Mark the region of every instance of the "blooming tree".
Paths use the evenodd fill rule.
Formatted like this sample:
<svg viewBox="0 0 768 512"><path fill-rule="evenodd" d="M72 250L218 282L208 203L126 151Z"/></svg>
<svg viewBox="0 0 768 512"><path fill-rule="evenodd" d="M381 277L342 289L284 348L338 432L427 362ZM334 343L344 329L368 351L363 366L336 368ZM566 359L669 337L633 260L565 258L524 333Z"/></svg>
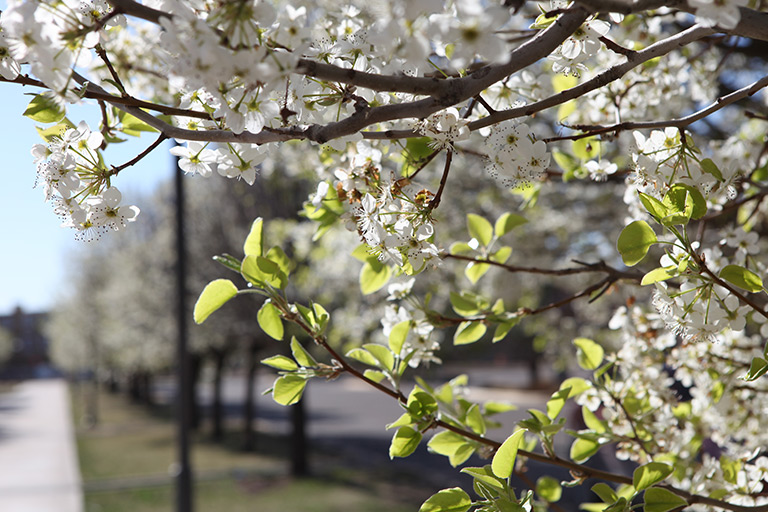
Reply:
<svg viewBox="0 0 768 512"><path fill-rule="evenodd" d="M304 243L320 244L347 228L357 239L349 254L360 261L360 293L382 298L381 333L345 353L338 348L333 308L291 295L298 270L289 251L265 243L265 221L255 220L240 257L221 255L218 260L241 277L215 280L203 289L194 312L198 324L237 295L261 294L265 299L257 314L260 328L281 341L289 324L302 335L290 338L291 356L275 356L263 361L281 372L272 390L275 400L285 405L298 402L308 379L350 374L402 404L403 416L392 420L391 457L408 457L429 431L428 448L460 467L475 453L490 459L490 465L462 468L474 481L473 496L461 488L444 489L425 502L422 511L521 510L559 501L562 485L590 484L595 503L582 505L589 510L682 509L768 510L768 463L764 372L768 369L768 314L763 283L768 169L766 126L768 13L762 0L656 1L588 0L543 4L471 0L270 2L259 0L11 0L0 18L0 73L5 81L42 88L24 114L41 123L42 143L33 148L38 185L64 224L89 241L136 221L140 209L122 203L115 181L168 137L185 144L172 150L186 173L241 179L250 184L284 154L286 179L310 172L317 185L302 212L315 228ZM559 308L599 307L610 304L614 314L600 325L581 324L570 348L583 374L564 380L547 404L498 440L488 432L502 404L472 404L462 393L467 380L460 376L441 386L407 378L416 367L440 362L441 343L497 342ZM568 248L566 264L550 267L515 259L537 240L510 241L526 224L559 219L555 229L567 232L591 212L591 190L617 190L612 213L595 219ZM518 275L536 278L526 288L567 275L591 279L584 287L552 302L500 297L505 280ZM104 149L143 132L158 132L158 140L128 163L107 165ZM522 473L528 460L570 469L571 482L544 477L523 490L510 488L510 476ZM593 468L589 458L609 451L638 465L631 477ZM67 119L67 105L91 101L101 109L99 128ZM422 294L424 283L443 282L444 268L457 263L464 268L457 285ZM568 400L580 405L584 429L567 431L562 412ZM565 213L551 198L570 189L582 195L581 207ZM618 225L617 235L598 229L604 222ZM536 263L551 262L544 242ZM320 360L306 349L311 344L326 351ZM558 447L570 437L568 454ZM329 277L314 266L315 278ZM626 299L618 306L608 294Z"/></svg>

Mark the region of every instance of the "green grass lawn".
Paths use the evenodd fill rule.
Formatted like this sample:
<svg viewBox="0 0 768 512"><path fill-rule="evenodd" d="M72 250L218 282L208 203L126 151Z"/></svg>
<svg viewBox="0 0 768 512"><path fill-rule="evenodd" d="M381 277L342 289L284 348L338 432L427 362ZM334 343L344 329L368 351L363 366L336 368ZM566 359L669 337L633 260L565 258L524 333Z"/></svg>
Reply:
<svg viewBox="0 0 768 512"><path fill-rule="evenodd" d="M412 489L394 491L381 481L381 475L364 475L354 471L354 478L340 477L350 471L317 471L313 478L295 479L288 476L288 461L278 454L288 452L285 439L260 435L257 453L247 453L237 450L238 440L232 435L224 444L212 443L201 435L194 438L191 457L195 476L195 510L202 512L280 511L315 512L350 510L357 512L416 512L421 502L432 493L425 489L426 495ZM95 427L77 429L78 452L85 490L86 512L169 512L173 510L174 489L169 470L175 459L175 429L166 412L132 404L122 395L101 393L98 400L99 422ZM81 418L84 407L83 394L75 388L72 393L74 418ZM324 467L320 454L313 454L312 467Z"/></svg>

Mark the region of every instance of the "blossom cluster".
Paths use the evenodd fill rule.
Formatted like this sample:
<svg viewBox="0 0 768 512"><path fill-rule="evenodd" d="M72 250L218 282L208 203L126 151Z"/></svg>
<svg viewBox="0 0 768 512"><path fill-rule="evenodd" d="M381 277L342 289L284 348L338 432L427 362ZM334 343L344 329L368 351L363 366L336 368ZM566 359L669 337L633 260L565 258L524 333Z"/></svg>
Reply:
<svg viewBox="0 0 768 512"><path fill-rule="evenodd" d="M336 179L334 190L338 198L352 204L352 210L345 214L348 229L357 231L361 239L382 262L407 269L410 273L420 273L428 264L439 265L439 251L432 241L434 234L429 205L434 196L428 189L418 186L407 178L396 178L392 171L387 177L382 176L381 162L382 152L360 142L356 146L357 151L349 161L349 168L337 168L334 172ZM324 199L328 189L321 186L314 200L316 205Z"/></svg>
<svg viewBox="0 0 768 512"><path fill-rule="evenodd" d="M31 151L37 165L37 175L36 186L41 186L46 200L53 205L55 214L63 221L63 226L70 227L77 231L76 239L89 241L97 239L105 232L121 230L129 223L135 220L139 212L139 207L120 205L122 196L119 190L110 184L111 171L105 168L99 150L103 142L103 135L99 132L92 132L84 121L76 127L68 129L60 136L54 136L48 144L36 144Z"/></svg>
<svg viewBox="0 0 768 512"><path fill-rule="evenodd" d="M394 327L400 323L406 321L410 323L409 333L399 355L404 359L408 357L408 364L413 368L417 368L423 363L441 363L441 361L434 353L440 349L440 343L432 336L434 328L425 315L421 306L411 292L416 279L410 278L402 282L390 284L387 288L388 295L386 309L381 321L384 336L388 338Z"/></svg>
<svg viewBox="0 0 768 512"><path fill-rule="evenodd" d="M729 502L750 505L765 504L768 499L761 493L768 474L764 447L767 440L761 424L765 421L768 409L755 401L760 391L760 384L741 380L750 358L761 351L759 336L746 335L743 331L732 330L719 338L720 342L713 344L682 341L664 327L665 321L660 315L646 311L638 305L620 307L609 325L621 336L620 349L611 358L620 373L617 378L604 380L603 386L591 388L576 400L596 412L608 423L609 432L619 440L617 456L643 464L657 458L654 454L673 454L676 470L673 478L694 492L705 495L716 493L727 496ZM630 417L622 403L642 404ZM726 474L728 465L737 465L741 470Z"/></svg>
<svg viewBox="0 0 768 512"><path fill-rule="evenodd" d="M486 163L486 172L504 187L512 187L529 184L539 180L544 176L549 165L551 156L547 151L545 141L535 140L528 125L524 123L517 124L508 123L494 126L487 140L488 157Z"/></svg>

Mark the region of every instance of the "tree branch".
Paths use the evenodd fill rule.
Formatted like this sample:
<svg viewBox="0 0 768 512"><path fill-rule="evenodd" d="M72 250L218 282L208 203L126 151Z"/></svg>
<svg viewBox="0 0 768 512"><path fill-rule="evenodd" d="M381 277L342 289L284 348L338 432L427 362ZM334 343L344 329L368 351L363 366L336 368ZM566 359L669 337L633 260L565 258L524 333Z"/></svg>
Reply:
<svg viewBox="0 0 768 512"><path fill-rule="evenodd" d="M625 62L612 67L583 83L577 86L531 104L498 112L476 121L469 123L470 130L475 130L495 124L505 120L531 115L541 111L561 104L604 86L619 79L628 72L646 61L662 56L686 45L715 33L714 29L707 27L696 25L666 39L657 42L629 56Z"/></svg>
<svg viewBox="0 0 768 512"><path fill-rule="evenodd" d="M718 98L710 105L689 115L680 118L661 121L654 121L636 122L628 121L608 126L596 125L574 125L569 128L586 132L571 136L554 137L543 140L547 143L559 140L574 140L604 133L617 133L623 131L641 129L653 129L669 127L684 128L718 111L727 106L748 96L752 96L761 89L768 86L768 76L765 76L751 84L724 96Z"/></svg>

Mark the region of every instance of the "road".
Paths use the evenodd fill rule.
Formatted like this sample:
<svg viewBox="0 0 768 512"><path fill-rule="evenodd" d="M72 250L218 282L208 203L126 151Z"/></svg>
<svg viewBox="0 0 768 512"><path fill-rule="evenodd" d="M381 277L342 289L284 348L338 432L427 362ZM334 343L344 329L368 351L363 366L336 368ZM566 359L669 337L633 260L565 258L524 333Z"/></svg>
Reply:
<svg viewBox="0 0 768 512"><path fill-rule="evenodd" d="M66 382L58 379L28 381L14 386L12 390L0 394L0 512L81 512L84 506Z"/></svg>

